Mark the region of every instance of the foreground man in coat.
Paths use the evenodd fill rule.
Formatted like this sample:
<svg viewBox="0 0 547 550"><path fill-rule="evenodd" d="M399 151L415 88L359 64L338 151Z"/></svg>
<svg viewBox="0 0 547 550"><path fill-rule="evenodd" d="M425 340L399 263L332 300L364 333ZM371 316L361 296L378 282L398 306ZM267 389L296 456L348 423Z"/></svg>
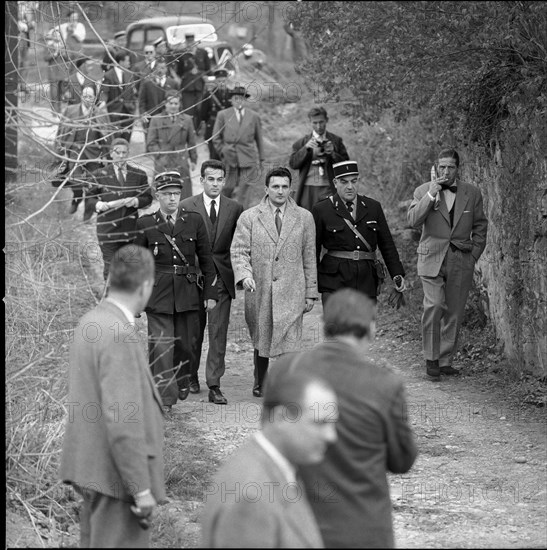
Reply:
<svg viewBox="0 0 547 550"><path fill-rule="evenodd" d="M69 394L67 399L68 415L61 459L60 478L71 485L84 498L80 516L81 548L110 548L149 547L149 532L146 528L147 518L165 497L163 474L163 436L162 403L151 376L140 339L135 337L135 316L146 306L154 285L154 259L150 252L134 245L126 245L115 253L110 266L110 291L108 297L82 318L75 330L70 352Z"/></svg>
<svg viewBox="0 0 547 550"><path fill-rule="evenodd" d="M321 536L310 506L296 471L301 465L316 464L322 460L329 445L336 441L337 399L330 385L315 376L277 369L269 375L265 385L264 402L261 420L262 430L254 434L221 468L212 483L208 484L204 492L205 507L202 519L203 548L323 548Z"/></svg>
<svg viewBox="0 0 547 550"><path fill-rule="evenodd" d="M403 383L390 369L378 366L367 360L368 347L375 335L375 305L366 295L353 289L343 289L334 293L325 304L323 317L325 341L311 350L298 355L291 354L279 359L272 368L272 374L291 367L298 372L320 376L332 386L337 395L339 419L337 425L338 441L328 449L322 463L301 466L300 472L326 548L392 548L394 544L389 487L386 472L405 473L410 469L417 455L412 432L406 420L406 403Z"/></svg>
<svg viewBox="0 0 547 550"><path fill-rule="evenodd" d="M289 197L292 177L288 168L281 167L270 170L266 176L266 195L258 205L243 212L238 221L231 247L231 256L236 288L245 289L245 317L254 346L254 379L253 396L262 397L262 386L268 368L269 358L301 349L303 314L311 311L318 296L317 287L317 271L315 255L315 227L313 218L310 212L296 205L295 201Z"/></svg>

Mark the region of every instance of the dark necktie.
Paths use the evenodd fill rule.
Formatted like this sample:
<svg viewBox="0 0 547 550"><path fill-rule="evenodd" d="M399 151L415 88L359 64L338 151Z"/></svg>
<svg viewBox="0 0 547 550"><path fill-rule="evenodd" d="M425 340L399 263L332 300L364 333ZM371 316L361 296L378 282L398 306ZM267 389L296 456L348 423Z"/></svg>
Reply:
<svg viewBox="0 0 547 550"><path fill-rule="evenodd" d="M351 216L353 217L353 206L354 206L352 201L348 201L347 203L346 201L346 206Z"/></svg>
<svg viewBox="0 0 547 550"><path fill-rule="evenodd" d="M213 200L211 201L210 212L210 219L213 225L215 224L216 220L217 217L215 204L215 200Z"/></svg>
<svg viewBox="0 0 547 550"><path fill-rule="evenodd" d="M125 178L124 178L122 169L118 168L117 172L118 176L118 180L121 185L124 186L125 182Z"/></svg>
<svg viewBox="0 0 547 550"><path fill-rule="evenodd" d="M275 224L277 229L278 235L280 234L282 225L282 222L280 214L280 209L278 208L276 209L275 218Z"/></svg>
<svg viewBox="0 0 547 550"><path fill-rule="evenodd" d="M169 226L170 230L172 230L174 226L174 223L171 215L168 215L167 218L167 222Z"/></svg>

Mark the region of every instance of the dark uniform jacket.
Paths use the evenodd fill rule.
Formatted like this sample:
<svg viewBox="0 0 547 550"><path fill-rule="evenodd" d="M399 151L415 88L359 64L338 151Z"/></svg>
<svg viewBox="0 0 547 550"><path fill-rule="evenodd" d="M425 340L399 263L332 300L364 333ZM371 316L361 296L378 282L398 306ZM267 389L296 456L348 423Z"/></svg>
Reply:
<svg viewBox="0 0 547 550"><path fill-rule="evenodd" d="M312 161L313 152L305 146L311 138L313 133L311 132L295 142L292 147L292 153L289 160L289 164L292 169L299 170L299 185L295 199L298 205L300 205L305 181L309 172ZM333 195L336 191L332 182L334 178L333 164L350 159L341 137L327 131L325 134L328 141L331 141L334 147L334 152L331 157L327 156L326 161L323 166L326 167L329 182L331 182L331 189L330 191Z"/></svg>
<svg viewBox="0 0 547 550"><path fill-rule="evenodd" d="M391 278L405 273L380 203L372 198L361 195L357 196L356 220L354 220L337 193L331 197L318 202L313 206L312 213L315 220L318 269L318 280L319 292L333 292L337 289L347 287L359 290L371 297L375 297L378 280L373 260L356 260L333 257L325 254L321 260L321 248L334 251L369 251L365 245L347 225L344 219L349 220L368 242L372 250L380 250Z"/></svg>
<svg viewBox="0 0 547 550"><path fill-rule="evenodd" d="M203 300L218 299L216 287L216 274L206 227L200 214L179 209L173 230L171 230L160 211L140 217L137 221L138 234L135 243L149 249L154 255L156 266L154 288L145 311L150 313L169 314L194 310L199 310L200 293L197 284L197 269L195 265L196 253L204 277ZM189 272L179 274L160 272L165 271L174 265L181 266L182 272L183 261L164 235L170 235L190 265Z"/></svg>
<svg viewBox="0 0 547 550"><path fill-rule="evenodd" d="M139 203L138 208L124 207L117 208L98 213L97 218L97 234L99 241L108 241L113 242L132 241L136 236L138 209L147 207L151 204L153 199L146 174L143 170L128 164L126 166L126 177L123 187L117 178L113 165L109 164L106 168L101 169L93 173L94 180L89 195L89 201L93 203L93 210L97 201L108 202L126 198L137 197Z"/></svg>

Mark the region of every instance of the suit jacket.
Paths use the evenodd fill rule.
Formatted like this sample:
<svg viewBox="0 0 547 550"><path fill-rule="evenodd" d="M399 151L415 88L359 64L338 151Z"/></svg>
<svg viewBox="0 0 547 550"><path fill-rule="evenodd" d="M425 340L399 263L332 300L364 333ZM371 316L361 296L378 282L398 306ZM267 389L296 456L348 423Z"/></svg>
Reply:
<svg viewBox="0 0 547 550"><path fill-rule="evenodd" d="M162 402L153 381L141 341L136 336L134 327L130 325L120 309L109 301L104 301L82 317L74 332L74 339L70 349L69 392L67 402L69 412L61 455L60 478L65 482L91 489L116 499L131 502L133 494L149 489L160 503L165 499L163 464L163 435Z"/></svg>
<svg viewBox="0 0 547 550"><path fill-rule="evenodd" d="M99 168L102 158L108 154L111 140L110 133L110 122L109 117L105 110L95 106L88 117L83 114L81 103L74 105L68 105L61 118L56 139L58 148L66 148L68 157L74 162L81 161L80 167L85 165L91 171Z"/></svg>
<svg viewBox="0 0 547 550"><path fill-rule="evenodd" d="M142 60L133 64L131 68L135 82L137 92L139 92L143 82L149 78L156 66L157 62L154 58L154 64L152 68L147 64L146 60Z"/></svg>
<svg viewBox="0 0 547 550"><path fill-rule="evenodd" d="M154 160L156 173L163 171L174 170L180 171L183 177L190 178L190 171L188 163L188 156L193 163L197 163L196 136L192 118L185 114L176 115L175 123L163 112L151 118L147 136L147 148L148 152L156 153ZM163 154L170 151L177 151L177 154Z"/></svg>
<svg viewBox="0 0 547 550"><path fill-rule="evenodd" d="M213 131L213 144L221 159L227 166L250 167L257 165L265 159L260 116L246 106L242 124L238 123L234 107L218 112Z"/></svg>
<svg viewBox="0 0 547 550"><path fill-rule="evenodd" d="M454 217L452 226L443 193L439 192L439 199L433 202L428 195L429 183L423 184L416 189L407 213L407 219L412 227L422 226L422 233L417 251L418 255L417 271L419 276L437 277L450 243L463 251L471 253L475 261L479 259L486 245L487 227L488 223L483 209L482 195L477 187L460 181L457 184L458 188L454 204Z"/></svg>
<svg viewBox="0 0 547 550"><path fill-rule="evenodd" d="M289 164L292 169L299 169L299 185L296 197L297 204L300 204L305 182L312 163L313 152L305 146L312 137L311 133L296 141L292 146L292 153L289 160ZM334 147L334 152L331 157L327 156L323 166L326 170L330 184L330 195L337 192L332 182L334 178L333 164L350 159L341 137L327 131L326 134L326 139L332 142Z"/></svg>
<svg viewBox="0 0 547 550"><path fill-rule="evenodd" d="M297 489L290 485L281 471L256 440L252 438L234 453L220 469L205 494L205 506L202 517L202 547L210 548L323 548L316 521L312 514L306 497L302 491L302 498L290 498Z"/></svg>
<svg viewBox="0 0 547 550"><path fill-rule="evenodd" d="M318 266L318 283L320 292L331 291L347 286L361 290L370 296L376 296L375 292L377 280L373 262L368 262L370 276L375 278L373 284L368 284L364 275L359 281L355 281L351 265L355 261L326 255L321 259L321 247L331 250L340 251L368 250L362 241L356 237L352 230L348 227L344 219L349 220L352 224L363 236L374 250L379 249L392 278L405 273L385 217L381 204L372 198L362 195L357 196L356 217L355 221L336 192L333 197L322 200L316 203L312 209L316 230L316 250Z"/></svg>
<svg viewBox="0 0 547 550"><path fill-rule="evenodd" d="M176 71L181 80L181 87L182 93L189 92L202 92L205 86L203 76L208 74L211 68L211 63L207 52L204 48L196 47L194 53L187 51L183 53L177 58Z"/></svg>
<svg viewBox="0 0 547 550"><path fill-rule="evenodd" d="M335 340L322 343L303 354L295 364L298 370L322 377L332 385L338 397L337 441L327 449L323 462L298 468L321 531L326 548L388 548L394 545L391 512L392 508L386 472L405 473L410 469L418 455L412 431L406 419L407 408L403 383L389 368L378 366L370 362L349 344ZM290 368L295 354L280 358L272 368Z"/></svg>
<svg viewBox="0 0 547 550"><path fill-rule="evenodd" d="M154 213L140 217L137 221L137 235L135 244L148 248L154 255L156 266L168 267L175 265L183 266L183 262L164 234L170 235L190 265L195 266L196 256L204 278L204 286L201 299L195 276L191 282L186 275L180 274L156 272L154 288L145 311L150 313L169 314L188 311L199 310L200 299L205 300L211 299L218 300L216 285L216 274L205 223L199 214L179 209L173 230L170 229L159 210Z"/></svg>
<svg viewBox="0 0 547 550"><path fill-rule="evenodd" d="M201 215L206 225L209 238L215 266L217 274L221 278L229 294L233 300L236 296L234 280L234 275L231 263L230 248L238 219L243 211L243 206L235 200L222 196L219 204L217 198L217 218L215 224L213 225L204 205L203 193L186 199L180 202L180 208L187 211L197 212Z"/></svg>
<svg viewBox="0 0 547 550"><path fill-rule="evenodd" d="M136 91L135 80L131 71L123 69L122 74L122 80L120 83L114 67L105 73L102 81L103 96L105 99L108 112L114 114L134 114L136 106Z"/></svg>
<svg viewBox="0 0 547 550"><path fill-rule="evenodd" d="M93 203L93 209L98 200L107 202L125 198L137 197L138 201L138 207L123 207L98 213L97 218L97 235L99 241L122 242L130 242L135 238L137 228L136 224L139 208L144 208L150 205L153 199L147 176L143 170L129 164L126 165L126 177L123 187L116 176L113 164L109 164L108 166L93 173L94 181L88 197L89 203Z"/></svg>
<svg viewBox="0 0 547 550"><path fill-rule="evenodd" d="M176 83L171 77L167 77L163 87L156 83L155 79L149 78L143 80L140 86L139 97L139 111L141 116L143 115L152 116L160 113L163 109L165 105L165 98L167 90L175 90L178 88Z"/></svg>
<svg viewBox="0 0 547 550"><path fill-rule="evenodd" d="M64 91L63 95L69 105L79 104L81 101L82 91L84 87L90 85L94 87L97 93L98 98L101 90L99 83L84 74L83 86L78 79L77 73L73 72L69 77L66 83L66 88Z"/></svg>
<svg viewBox="0 0 547 550"><path fill-rule="evenodd" d="M240 287L245 277L252 277L256 283L256 292L245 292L245 318L255 349L259 350L261 357L272 357L302 348L303 313L307 298L317 298L317 268L315 258L315 229L312 215L309 211L296 205L291 197L287 201L280 234L278 235L272 211L267 196L256 206L245 210L239 218L231 247L231 255L236 285Z"/></svg>

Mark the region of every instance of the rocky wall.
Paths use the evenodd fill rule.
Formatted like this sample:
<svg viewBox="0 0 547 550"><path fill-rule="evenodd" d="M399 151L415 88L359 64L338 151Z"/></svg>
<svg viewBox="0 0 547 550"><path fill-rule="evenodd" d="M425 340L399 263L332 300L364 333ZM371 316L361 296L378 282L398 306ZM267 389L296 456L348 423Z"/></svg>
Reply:
<svg viewBox="0 0 547 550"><path fill-rule="evenodd" d="M465 158L462 167L463 177L477 184L482 191L489 225L486 250L476 266L476 283L486 291L488 313L495 327L497 339L503 347L514 375L526 372L541 377L547 375L547 123L546 117L535 114L527 119L515 116L504 121L503 130L487 149L474 146L465 151Z"/></svg>

